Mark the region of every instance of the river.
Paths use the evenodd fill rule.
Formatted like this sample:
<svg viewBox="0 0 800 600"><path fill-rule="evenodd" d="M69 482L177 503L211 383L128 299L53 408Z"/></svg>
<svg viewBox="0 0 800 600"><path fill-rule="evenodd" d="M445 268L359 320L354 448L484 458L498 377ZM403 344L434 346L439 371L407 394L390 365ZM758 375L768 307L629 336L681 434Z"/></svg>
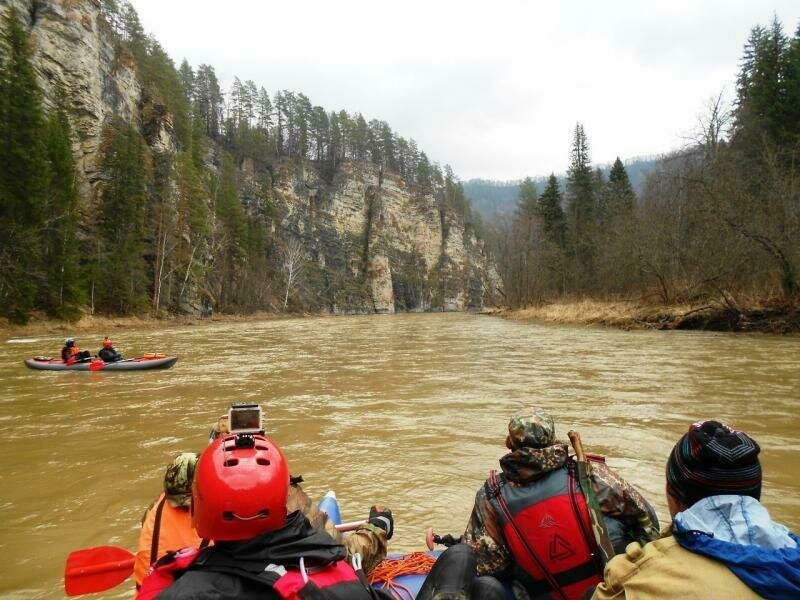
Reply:
<svg viewBox="0 0 800 600"><path fill-rule="evenodd" d="M140 517L159 492L165 466L176 452L203 450L210 427L232 402L258 402L264 407L267 432L282 446L294 475L304 475L304 489L319 499L329 488L337 491L345 520L364 518L375 501L394 509L397 532L390 545L392 552L421 549L428 525L440 533L462 533L477 490L502 453L508 418L524 406L538 405L552 412L561 438L571 427L580 431L588 451L606 454L610 465L641 489L665 518L664 463L673 444L693 421L710 417L724 420L748 432L761 444L764 481L763 501L776 519L800 531L800 338L691 332L640 332L529 324L470 314L415 314L390 316L310 318L137 331L82 334L77 345L96 351L104 334L110 333L126 356L155 350L181 356L172 370L144 372L40 372L26 369L21 361L30 355L57 354L63 339L50 336L4 340L0 345L0 554L0 594L5 598L61 598L65 557L73 550L109 543L135 550ZM132 597L132 580L101 597Z"/></svg>

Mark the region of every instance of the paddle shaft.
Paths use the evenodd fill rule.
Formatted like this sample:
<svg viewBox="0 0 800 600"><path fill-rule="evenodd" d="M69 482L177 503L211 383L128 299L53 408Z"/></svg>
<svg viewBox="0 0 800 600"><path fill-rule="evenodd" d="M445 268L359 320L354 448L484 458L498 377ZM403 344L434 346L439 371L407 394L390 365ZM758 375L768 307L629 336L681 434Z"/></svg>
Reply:
<svg viewBox="0 0 800 600"><path fill-rule="evenodd" d="M586 458L579 432L570 430L568 436L576 454L579 483L588 508L592 531L604 564L608 562L615 554L603 518L590 478L591 472L591 463Z"/></svg>
<svg viewBox="0 0 800 600"><path fill-rule="evenodd" d="M336 530L340 532L347 532L355 530L364 525L367 522L364 520L359 520L361 521L356 521L344 523L339 524L335 525Z"/></svg>

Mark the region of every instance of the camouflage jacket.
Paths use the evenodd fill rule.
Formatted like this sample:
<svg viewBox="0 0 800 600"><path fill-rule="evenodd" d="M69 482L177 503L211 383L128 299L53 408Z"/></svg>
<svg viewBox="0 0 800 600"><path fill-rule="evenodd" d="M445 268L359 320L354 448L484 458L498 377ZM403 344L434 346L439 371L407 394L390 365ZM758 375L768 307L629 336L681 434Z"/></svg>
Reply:
<svg viewBox="0 0 800 600"><path fill-rule="evenodd" d="M596 496L602 512L606 515L620 521L633 539L641 539L644 543L658 536L657 523L651 523L656 514L638 491L601 462L593 462L591 477ZM464 542L471 545L477 556L477 575L510 576L513 557L506 545L497 515L486 497L483 485L477 493L472 513L464 535ZM564 466L569 458L566 444L557 441L554 445L540 449L523 447L507 454L500 461L502 472L510 485L533 485L546 474Z"/></svg>
<svg viewBox="0 0 800 600"><path fill-rule="evenodd" d="M384 559L387 553L387 542L386 532L382 529L369 524L362 525L359 529L345 536L338 531L325 513L320 511L317 506L297 483L292 483L289 488L289 492L287 500L287 512L300 510L309 521L312 527L324 530L336 540L344 545L347 551L348 563L353 554L357 553L361 555L364 572L368 574Z"/></svg>

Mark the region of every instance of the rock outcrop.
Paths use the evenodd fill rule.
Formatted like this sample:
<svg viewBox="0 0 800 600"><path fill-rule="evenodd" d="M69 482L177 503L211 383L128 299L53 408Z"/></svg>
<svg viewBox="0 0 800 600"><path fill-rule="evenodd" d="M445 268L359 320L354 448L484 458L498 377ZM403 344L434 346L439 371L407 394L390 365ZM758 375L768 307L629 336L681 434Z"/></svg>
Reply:
<svg viewBox="0 0 800 600"><path fill-rule="evenodd" d="M281 209L280 228L300 236L306 243L310 258L330 269L333 262L343 262L342 277L350 278L351 288L363 283L362 300L344 297L328 307L335 312L378 312L480 309L491 300L500 280L482 242L465 225L455 212L445 206L428 190L409 184L399 176L382 172L374 164L346 162L341 164L331 184L326 184L312 168L292 169L289 164L275 174L275 197Z"/></svg>

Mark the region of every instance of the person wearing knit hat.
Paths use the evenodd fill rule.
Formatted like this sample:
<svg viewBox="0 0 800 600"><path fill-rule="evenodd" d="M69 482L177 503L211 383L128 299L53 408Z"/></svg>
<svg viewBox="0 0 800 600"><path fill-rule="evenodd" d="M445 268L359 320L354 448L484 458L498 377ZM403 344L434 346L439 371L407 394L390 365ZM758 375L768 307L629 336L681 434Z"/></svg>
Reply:
<svg viewBox="0 0 800 600"><path fill-rule="evenodd" d="M758 456L760 451L759 445L746 434L716 421L706 421L693 424L674 446L667 461L666 476L669 496L682 505L687 507L708 496L731 494L750 496L759 501L761 493L762 472Z"/></svg>
<svg viewBox="0 0 800 600"><path fill-rule="evenodd" d="M490 472L489 478L477 492L470 520L461 539L475 554L477 561L475 571L481 580L486 576L504 577L513 573L514 596L518 598L537 598L546 596L571 599L578 598L601 579L603 566L599 559L584 506L585 500L577 478L574 460L570 457L567 444L557 438L553 417L540 407L529 407L512 416L508 423L505 445L509 452L499 459L501 473ZM648 541L658 534L657 518L652 508L637 490L609 468L602 459L592 463L592 482L603 520L611 542L617 552L623 552L628 543L635 540ZM533 567L530 551L542 565Z"/></svg>
<svg viewBox="0 0 800 600"><path fill-rule="evenodd" d="M784 526L773 521L761 502L762 469L759 459L760 447L750 436L716 420L695 422L673 447L666 464L666 493L672 524L659 539L645 546L630 544L623 555L617 556L608 563L604 580L591 596L596 600L619 600L629 597L639 600L688 598L728 600L759 598L778 600L800 597L800 539Z"/></svg>

